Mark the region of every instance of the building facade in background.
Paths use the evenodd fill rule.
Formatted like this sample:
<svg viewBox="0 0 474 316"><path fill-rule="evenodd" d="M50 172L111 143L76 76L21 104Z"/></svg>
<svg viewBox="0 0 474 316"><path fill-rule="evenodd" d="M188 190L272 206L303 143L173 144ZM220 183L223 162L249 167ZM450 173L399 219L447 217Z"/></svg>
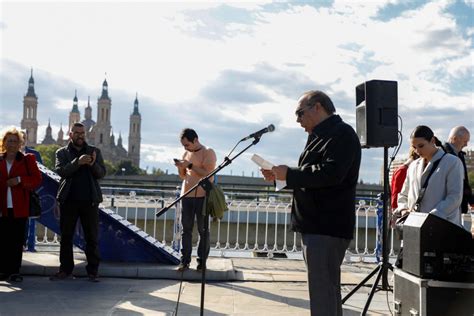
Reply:
<svg viewBox="0 0 474 316"><path fill-rule="evenodd" d="M92 110L89 97L85 112L84 118L82 121L78 103L77 90L73 99L73 105L69 114L67 131L63 131L62 124L56 140L54 139L50 122L49 121L44 138L40 143L37 138L38 122L37 118L38 100L34 87L33 70L28 83L28 89L23 101L23 117L21 121L21 128L27 132L26 146L33 147L39 144L49 145L56 144L63 146L66 144L68 138L64 134L68 135L70 128L74 123L79 122L83 123L86 128L86 138L88 143L101 149L104 159L115 163L124 160L130 160L134 166L139 167L140 161L141 131L141 115L139 111L139 106L138 97L135 98L132 114L130 116L130 126L128 142L128 152L123 146L121 132L116 143L111 122L112 106L112 101L108 93L108 84L106 80L103 81L101 95L97 102L97 121L92 120Z"/></svg>

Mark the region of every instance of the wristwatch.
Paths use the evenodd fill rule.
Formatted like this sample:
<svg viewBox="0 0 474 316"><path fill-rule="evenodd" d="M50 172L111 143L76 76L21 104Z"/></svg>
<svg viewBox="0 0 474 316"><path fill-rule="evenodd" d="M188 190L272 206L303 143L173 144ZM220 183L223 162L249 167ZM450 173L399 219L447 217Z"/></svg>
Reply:
<svg viewBox="0 0 474 316"><path fill-rule="evenodd" d="M192 169L193 165L193 163L190 163L186 168L190 170Z"/></svg>

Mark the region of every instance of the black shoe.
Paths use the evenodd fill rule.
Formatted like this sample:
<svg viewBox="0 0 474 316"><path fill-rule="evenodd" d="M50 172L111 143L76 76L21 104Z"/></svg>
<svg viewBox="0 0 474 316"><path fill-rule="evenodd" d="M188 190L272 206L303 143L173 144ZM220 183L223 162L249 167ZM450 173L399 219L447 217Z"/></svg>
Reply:
<svg viewBox="0 0 474 316"><path fill-rule="evenodd" d="M0 281L4 281L8 280L10 276L9 274L1 273L0 274Z"/></svg>
<svg viewBox="0 0 474 316"><path fill-rule="evenodd" d="M196 270L199 271L201 271L206 268L205 265L201 264L203 263L198 263Z"/></svg>
<svg viewBox="0 0 474 316"><path fill-rule="evenodd" d="M179 272L183 272L189 269L189 264L181 263L178 267L177 271Z"/></svg>
<svg viewBox="0 0 474 316"><path fill-rule="evenodd" d="M99 278L97 274L88 274L88 281L93 282L95 283L100 282Z"/></svg>
<svg viewBox="0 0 474 316"><path fill-rule="evenodd" d="M48 278L52 281L65 280L73 280L76 278L71 274L69 274L63 271L60 271L56 273Z"/></svg>
<svg viewBox="0 0 474 316"><path fill-rule="evenodd" d="M9 282L13 282L18 283L23 281L23 277L19 274L13 274L9 276L8 280Z"/></svg>

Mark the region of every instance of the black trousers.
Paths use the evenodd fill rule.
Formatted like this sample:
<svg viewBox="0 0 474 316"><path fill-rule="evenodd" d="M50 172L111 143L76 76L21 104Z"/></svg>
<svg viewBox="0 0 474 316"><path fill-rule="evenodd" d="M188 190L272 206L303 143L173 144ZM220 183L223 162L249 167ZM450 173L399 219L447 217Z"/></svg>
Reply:
<svg viewBox="0 0 474 316"><path fill-rule="evenodd" d="M189 264L191 260L192 246L192 235L194 224L194 220L196 219L198 231L200 238L197 251L198 256L197 261L200 262L208 257L210 249L209 236L209 230L205 236L204 229L204 222L205 218L202 214L202 211L205 197L199 197L197 198L183 198L182 201L182 220L181 218L183 228L182 237L182 263Z"/></svg>
<svg viewBox="0 0 474 316"><path fill-rule="evenodd" d="M86 269L88 274L97 274L100 260L98 241L99 220L98 205L89 201L67 201L60 205L60 229L61 233L60 252L60 271L70 274L74 270L73 249L73 239L78 219L80 220L86 244L85 251L87 262Z"/></svg>
<svg viewBox="0 0 474 316"><path fill-rule="evenodd" d="M29 218L13 218L13 209L9 209L8 216L4 217L0 217L0 273L10 275L19 273L22 261L23 248L24 242L24 234L26 223Z"/></svg>

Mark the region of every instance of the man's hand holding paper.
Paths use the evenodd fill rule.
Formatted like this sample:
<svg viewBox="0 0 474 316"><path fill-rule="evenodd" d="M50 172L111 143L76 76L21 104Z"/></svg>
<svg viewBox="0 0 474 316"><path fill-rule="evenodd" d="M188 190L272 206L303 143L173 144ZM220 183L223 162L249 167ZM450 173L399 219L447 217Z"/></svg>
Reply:
<svg viewBox="0 0 474 316"><path fill-rule="evenodd" d="M275 186L276 192L286 187L286 175L288 167L283 165L279 166L275 166L271 162L267 161L255 153L250 159L259 166L264 177L268 181L275 181Z"/></svg>

